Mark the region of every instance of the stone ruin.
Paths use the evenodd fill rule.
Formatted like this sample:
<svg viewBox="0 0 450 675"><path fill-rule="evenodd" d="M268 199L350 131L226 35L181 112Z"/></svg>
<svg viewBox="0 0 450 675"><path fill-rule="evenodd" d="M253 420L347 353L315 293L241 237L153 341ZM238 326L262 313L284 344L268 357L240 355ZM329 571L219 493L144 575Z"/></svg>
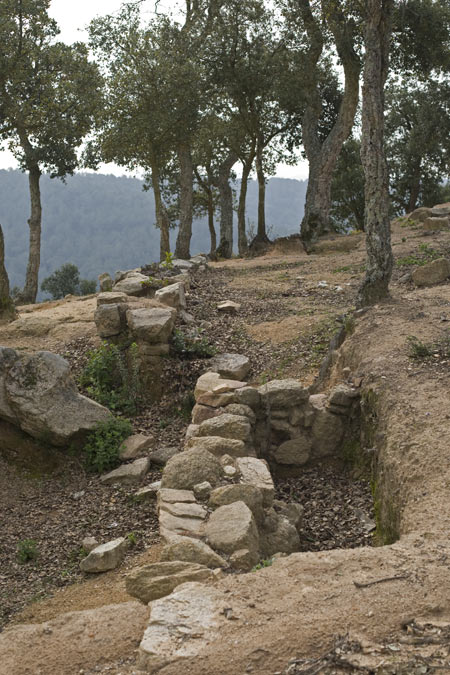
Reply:
<svg viewBox="0 0 450 675"><path fill-rule="evenodd" d="M99 336L104 340L118 345L137 344L139 373L142 385L150 398L157 399L161 394L162 386L161 381L164 359L169 353L169 340L174 328L177 316L187 325L195 320L186 311L186 294L191 286L189 272L195 269L206 270L206 257L197 256L188 261L174 260L169 271L160 265L161 278L156 279L143 273L138 269L116 273L115 281L107 274L99 275L100 291L97 300L97 308L94 318Z"/></svg>

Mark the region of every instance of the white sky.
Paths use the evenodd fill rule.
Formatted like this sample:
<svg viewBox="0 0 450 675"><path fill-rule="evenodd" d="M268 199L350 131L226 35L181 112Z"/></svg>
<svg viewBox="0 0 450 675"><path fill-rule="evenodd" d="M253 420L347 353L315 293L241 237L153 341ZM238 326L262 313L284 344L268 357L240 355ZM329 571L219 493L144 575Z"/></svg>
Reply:
<svg viewBox="0 0 450 675"><path fill-rule="evenodd" d="M86 26L96 16L113 13L120 8L123 0L77 0L77 2L70 2L66 0L52 0L49 13L57 22L61 31L58 39L70 43L77 41L83 41L87 39ZM301 160L297 166L289 166L282 164L278 165L276 175L280 177L303 179L308 177L308 167L307 162ZM17 166L13 156L8 150L0 151L0 169ZM159 12L176 13L178 3L177 0L160 0L158 6ZM101 166L101 172L119 175L125 174L124 169L113 164L109 164ZM143 13L150 16L154 10L154 0L147 0L143 6Z"/></svg>

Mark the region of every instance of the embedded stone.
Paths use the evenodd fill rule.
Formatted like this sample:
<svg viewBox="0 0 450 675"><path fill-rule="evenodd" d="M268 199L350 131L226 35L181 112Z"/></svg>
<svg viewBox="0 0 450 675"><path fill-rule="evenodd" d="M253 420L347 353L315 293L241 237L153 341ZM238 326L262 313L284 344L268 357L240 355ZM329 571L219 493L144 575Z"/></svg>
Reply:
<svg viewBox="0 0 450 675"><path fill-rule="evenodd" d="M430 286L445 281L450 275L450 261L446 258L442 257L415 269L412 273L412 280L416 286Z"/></svg>
<svg viewBox="0 0 450 675"><path fill-rule="evenodd" d="M133 434L126 439L122 444L119 450L119 458L122 460L126 460L133 459L144 452L154 447L155 439L153 436L149 436L142 434Z"/></svg>
<svg viewBox="0 0 450 675"><path fill-rule="evenodd" d="M264 460L251 457L244 457L236 459L241 475L241 483L253 485L261 491L263 498L263 503L265 507L271 507L275 492L274 484L266 461Z"/></svg>
<svg viewBox="0 0 450 675"><path fill-rule="evenodd" d="M259 545L259 536L255 521L252 512L243 501L238 501L231 504L220 507L212 513L205 527L205 533L208 541L213 549L227 553L232 553L240 549L247 549L253 554L257 554Z"/></svg>
<svg viewBox="0 0 450 675"><path fill-rule="evenodd" d="M174 283L160 289L155 292L155 299L157 300L162 304L167 305L176 309L185 309L186 307L185 288L183 283Z"/></svg>
<svg viewBox="0 0 450 675"><path fill-rule="evenodd" d="M301 435L293 439L285 442L280 445L274 453L274 457L277 463L291 465L300 466L306 463L310 457L312 445L311 437L305 435Z"/></svg>
<svg viewBox="0 0 450 675"><path fill-rule="evenodd" d="M136 459L136 460L130 464L124 464L112 471L101 476L100 479L101 483L106 485L115 483L126 484L130 484L139 483L145 476L148 472L150 465L150 461L148 457Z"/></svg>
<svg viewBox="0 0 450 675"><path fill-rule="evenodd" d="M220 481L222 474L222 469L220 463L215 456L206 450L201 448L193 448L182 452L171 458L167 463L162 476L162 485L164 488L183 489L192 489L196 484L207 481L214 487Z"/></svg>
<svg viewBox="0 0 450 675"><path fill-rule="evenodd" d="M207 420L200 424L197 435L200 437L207 436L218 436L247 442L251 436L251 426L247 418L242 416L227 414L225 413L221 415Z"/></svg>
<svg viewBox="0 0 450 675"><path fill-rule="evenodd" d="M177 586L190 581L202 582L212 578L212 573L206 566L194 563L182 561L166 561L151 564L140 567L134 570L126 576L125 584L126 590L129 594L146 604L157 599L169 595Z"/></svg>
<svg viewBox="0 0 450 675"><path fill-rule="evenodd" d="M241 304L233 301L225 301L218 303L217 308L217 309L220 313L229 314L235 314L240 310L241 306Z"/></svg>
<svg viewBox="0 0 450 675"><path fill-rule="evenodd" d="M240 501L244 502L252 512L256 523L259 525L264 521L263 496L261 492L256 486L247 484L238 484L219 487L212 491L209 500L209 506L214 509Z"/></svg>
<svg viewBox="0 0 450 675"><path fill-rule="evenodd" d="M261 396L262 401L266 408L284 408L293 406L297 406L307 401L309 394L308 389L296 380L292 379L274 380L267 383L258 388L258 391Z"/></svg>
<svg viewBox="0 0 450 675"><path fill-rule="evenodd" d="M250 371L250 361L246 356L235 353L225 353L214 357L210 362L209 365L211 371L219 373L224 378L235 380L244 380Z"/></svg>
<svg viewBox="0 0 450 675"><path fill-rule="evenodd" d="M235 439L225 438L217 436L205 436L190 438L186 443L186 447L189 449L196 449L198 448L206 450L217 457L227 454L233 457L243 457L251 454L243 441Z"/></svg>
<svg viewBox="0 0 450 675"><path fill-rule="evenodd" d="M228 567L227 561L210 548L207 544L197 539L185 538L180 537L180 541L165 546L162 551L161 556L161 561L171 561L176 560L200 564L212 569L219 568L224 568Z"/></svg>
<svg viewBox="0 0 450 675"><path fill-rule="evenodd" d="M127 311L126 315L129 328L134 337L139 340L150 343L160 343L167 342L172 332L176 316L176 311L172 308L157 308L141 308Z"/></svg>
<svg viewBox="0 0 450 675"><path fill-rule="evenodd" d="M115 569L122 561L125 555L128 544L126 538L118 538L96 547L80 562L80 568L83 572L90 573L94 573L103 572L111 569Z"/></svg>

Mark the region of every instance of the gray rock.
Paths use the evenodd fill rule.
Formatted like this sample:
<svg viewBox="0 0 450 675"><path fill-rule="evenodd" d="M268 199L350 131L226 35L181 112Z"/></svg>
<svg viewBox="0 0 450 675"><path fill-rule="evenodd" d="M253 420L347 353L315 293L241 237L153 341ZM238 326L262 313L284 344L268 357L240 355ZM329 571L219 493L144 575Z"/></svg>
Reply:
<svg viewBox="0 0 450 675"><path fill-rule="evenodd" d="M310 437L304 434L285 442L280 445L274 453L274 457L277 463L298 466L304 465L308 460L310 458L312 446L312 441Z"/></svg>
<svg viewBox="0 0 450 675"><path fill-rule="evenodd" d="M71 375L69 364L58 355L43 351L31 355L23 354L19 355L13 350L0 348L0 417L14 424L33 437L56 446L63 446L71 443L78 444L85 438L87 432L93 429L100 423L111 419L111 413L101 405L79 394L75 383Z"/></svg>
<svg viewBox="0 0 450 675"><path fill-rule="evenodd" d="M231 301L222 301L224 302L220 302L217 306L217 310L221 313L228 314L235 314L240 310L241 306L241 304Z"/></svg>
<svg viewBox="0 0 450 675"><path fill-rule="evenodd" d="M297 531L300 531L302 525L304 513L304 507L298 503L292 502L285 502L278 500L274 500L273 506L276 512L284 517L295 527Z"/></svg>
<svg viewBox="0 0 450 675"><path fill-rule="evenodd" d="M161 561L172 561L176 560L200 564L212 569L219 568L224 568L228 567L227 561L216 553L204 542L186 537L175 543L166 545L162 550L161 557Z"/></svg>
<svg viewBox="0 0 450 675"><path fill-rule="evenodd" d="M175 515L166 509L160 510L159 515L160 533L163 540L167 543L173 543L179 540L179 536L198 538L202 536L204 529L205 517L187 516L187 509L184 510L184 514L179 507L178 511L182 515ZM201 516L206 516L206 512L201 512ZM194 504L187 504L185 506L195 506Z"/></svg>
<svg viewBox="0 0 450 675"><path fill-rule="evenodd" d="M108 273L103 273L98 276L100 291L101 293L108 292L112 291L113 281L111 277Z"/></svg>
<svg viewBox="0 0 450 675"><path fill-rule="evenodd" d="M126 315L129 328L133 336L138 340L152 344L167 342L173 329L177 311L172 308L139 308L141 309L128 310Z"/></svg>
<svg viewBox="0 0 450 675"><path fill-rule="evenodd" d="M314 420L311 431L313 443L311 457L313 459L333 455L339 447L344 431L344 426L340 417L324 409L316 411Z"/></svg>
<svg viewBox="0 0 450 675"><path fill-rule="evenodd" d="M235 353L225 353L215 357L210 361L209 366L211 371L219 373L222 377L233 380L245 380L250 370L250 361L246 356Z"/></svg>
<svg viewBox="0 0 450 675"><path fill-rule="evenodd" d="M223 394L229 393L246 386L247 383L223 378L217 373L208 371L198 378L195 389L194 394L196 401L204 405L211 405L214 407L221 407L222 401L217 404L209 403L208 400L204 400L204 395L209 395L213 398L218 397ZM233 402L228 397L227 402L229 403Z"/></svg>
<svg viewBox="0 0 450 675"><path fill-rule="evenodd" d="M193 491L196 499L200 500L204 500L208 499L211 493L212 487L208 480L198 484L194 486Z"/></svg>
<svg viewBox="0 0 450 675"><path fill-rule="evenodd" d="M82 547L87 554L88 554L93 550L99 546L99 542L93 537L85 537L82 542Z"/></svg>
<svg viewBox="0 0 450 675"><path fill-rule="evenodd" d="M237 403L249 406L254 412L258 411L261 406L261 397L258 390L253 387L246 386L235 391L234 396Z"/></svg>
<svg viewBox="0 0 450 675"><path fill-rule="evenodd" d="M419 207L412 212L408 215L408 219L420 222L422 222L433 215L432 209L427 207Z"/></svg>
<svg viewBox="0 0 450 675"><path fill-rule="evenodd" d="M137 459L135 461L129 464L124 464L112 471L100 477L100 481L106 485L118 483L128 485L136 484L142 481L149 469L150 465L150 461L148 457Z"/></svg>
<svg viewBox="0 0 450 675"><path fill-rule="evenodd" d="M260 536L260 545L261 553L264 558L269 557L279 552L286 553L292 553L298 551L300 546L300 539L296 528L288 519L283 516L278 514L272 509L270 514L266 520L265 526Z"/></svg>
<svg viewBox="0 0 450 675"><path fill-rule="evenodd" d="M131 296L141 296L146 295L149 289L148 286L149 278L146 276L138 272L128 272L126 277L116 283L113 288L113 291L118 292L122 292Z"/></svg>
<svg viewBox="0 0 450 675"><path fill-rule="evenodd" d="M191 503L185 502L171 503L161 500L159 504L160 512L165 511L178 518L197 518L201 520L205 519L207 515L207 511L205 507L197 502Z"/></svg>
<svg viewBox="0 0 450 675"><path fill-rule="evenodd" d="M155 299L159 301L162 304L167 305L176 309L186 309L186 303L184 284L180 283L174 283L155 291Z"/></svg>
<svg viewBox="0 0 450 675"><path fill-rule="evenodd" d="M243 441L215 436L205 436L203 437L195 437L188 439L185 446L189 449L204 449L211 453L217 457L227 454L233 457L243 457L250 454L247 447Z"/></svg>
<svg viewBox="0 0 450 675"><path fill-rule="evenodd" d="M119 458L124 461L134 459L155 446L155 439L153 436L149 436L142 434L133 434L126 439L122 444L119 450Z"/></svg>
<svg viewBox="0 0 450 675"><path fill-rule="evenodd" d="M205 532L208 542L213 549L227 553L232 553L241 549L248 549L251 554L257 555L259 544L259 539L258 530L252 512L243 501L238 501L231 504L220 507L212 513L206 525Z"/></svg>
<svg viewBox="0 0 450 675"><path fill-rule="evenodd" d="M101 292L97 297L97 307L110 304L118 304L123 305L128 302L129 298L125 293L119 292Z"/></svg>
<svg viewBox="0 0 450 675"><path fill-rule="evenodd" d="M350 407L356 398L358 398L359 394L358 390L355 389L347 385L342 383L333 388L329 396L328 401L330 404L339 406Z"/></svg>
<svg viewBox="0 0 450 675"><path fill-rule="evenodd" d="M232 414L240 416L247 417L252 425L256 422L256 416L254 412L250 406L242 404L233 403L228 405L222 409L224 413L228 414Z"/></svg>
<svg viewBox="0 0 450 675"><path fill-rule="evenodd" d="M125 583L126 589L129 594L146 604L152 601L170 594L177 586L190 581L202 582L212 578L212 573L206 566L194 563L181 561L166 561L147 565L137 568L127 575Z"/></svg>
<svg viewBox="0 0 450 675"><path fill-rule="evenodd" d="M260 393L263 404L270 409L291 407L300 405L308 400L309 394L308 389L294 379L287 379L285 380L273 380L259 387L258 392Z"/></svg>
<svg viewBox="0 0 450 675"><path fill-rule="evenodd" d="M189 490L181 490L177 489L161 488L160 491L160 499L162 502L171 503L185 502L188 503L195 503L196 499L193 491Z"/></svg>
<svg viewBox="0 0 450 675"><path fill-rule="evenodd" d="M185 270L187 271L192 270L195 266L195 264L189 260L179 259L176 259L178 258L172 260L172 266L181 270Z"/></svg>
<svg viewBox="0 0 450 675"><path fill-rule="evenodd" d="M251 457L243 457L236 460L241 474L241 482L247 484L253 485L261 491L263 498L263 503L265 507L271 507L275 492L274 484L267 464L264 460Z"/></svg>
<svg viewBox="0 0 450 675"><path fill-rule="evenodd" d="M209 506L214 509L240 501L244 502L252 512L258 526L264 521L263 496L261 492L256 486L247 484L234 484L231 485L219 487L212 491L209 500Z"/></svg>
<svg viewBox="0 0 450 675"><path fill-rule="evenodd" d="M249 442L251 435L251 426L248 419L245 417L225 413L221 415L205 421L200 425L197 434L198 437L209 436L216 436L238 440L245 442Z"/></svg>
<svg viewBox="0 0 450 675"><path fill-rule="evenodd" d="M241 549L236 551L230 555L230 566L234 569L244 571L250 571L258 562L259 557L256 551L251 552L247 549Z"/></svg>
<svg viewBox="0 0 450 675"><path fill-rule="evenodd" d="M449 230L449 218L445 216L434 216L426 218L422 225L423 230L428 231L432 231Z"/></svg>
<svg viewBox="0 0 450 675"><path fill-rule="evenodd" d="M192 422L199 425L203 422L214 417L221 415L225 411L221 408L216 408L208 406L202 405L196 403L192 411Z"/></svg>
<svg viewBox="0 0 450 675"><path fill-rule="evenodd" d="M442 257L415 269L412 273L412 279L415 285L420 286L429 286L446 280L450 275L450 261L446 258Z"/></svg>
<svg viewBox="0 0 450 675"><path fill-rule="evenodd" d="M111 569L115 569L123 560L128 544L126 538L118 538L96 547L81 561L80 566L81 570L87 573L92 573L103 572Z"/></svg>
<svg viewBox="0 0 450 675"><path fill-rule="evenodd" d="M139 502L149 502L156 501L161 485L161 481L156 481L148 485L143 487L134 493L134 499Z"/></svg>
<svg viewBox="0 0 450 675"><path fill-rule="evenodd" d="M217 485L221 478L222 474L222 469L219 461L208 451L200 448L183 451L170 459L166 465L163 473L162 484L163 488L182 489L192 489L196 484L207 481L213 486Z"/></svg>
<svg viewBox="0 0 450 675"><path fill-rule="evenodd" d="M165 466L170 459L179 453L179 449L176 447L161 447L154 451L150 455L150 460L152 464L161 467Z"/></svg>

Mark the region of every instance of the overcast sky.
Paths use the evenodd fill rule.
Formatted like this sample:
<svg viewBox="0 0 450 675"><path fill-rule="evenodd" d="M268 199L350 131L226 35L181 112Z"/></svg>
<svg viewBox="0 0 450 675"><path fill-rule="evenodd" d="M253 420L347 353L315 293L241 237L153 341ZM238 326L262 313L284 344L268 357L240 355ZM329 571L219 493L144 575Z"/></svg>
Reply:
<svg viewBox="0 0 450 675"><path fill-rule="evenodd" d="M85 29L86 25L96 16L114 13L120 8L123 0L77 0L77 2L68 2L68 0L52 0L50 6L50 14L57 22L60 28L59 40L69 43L86 40L87 36ZM279 165L276 176L303 179L307 177L307 163L302 161L299 165L294 167L283 165ZM159 12L176 13L179 3L175 0L160 0L158 6ZM7 151L0 151L0 168L16 167L16 163L12 155ZM102 167L102 172L120 175L124 174L124 169L111 164ZM154 0L147 0L143 5L143 12L150 17L154 10Z"/></svg>

